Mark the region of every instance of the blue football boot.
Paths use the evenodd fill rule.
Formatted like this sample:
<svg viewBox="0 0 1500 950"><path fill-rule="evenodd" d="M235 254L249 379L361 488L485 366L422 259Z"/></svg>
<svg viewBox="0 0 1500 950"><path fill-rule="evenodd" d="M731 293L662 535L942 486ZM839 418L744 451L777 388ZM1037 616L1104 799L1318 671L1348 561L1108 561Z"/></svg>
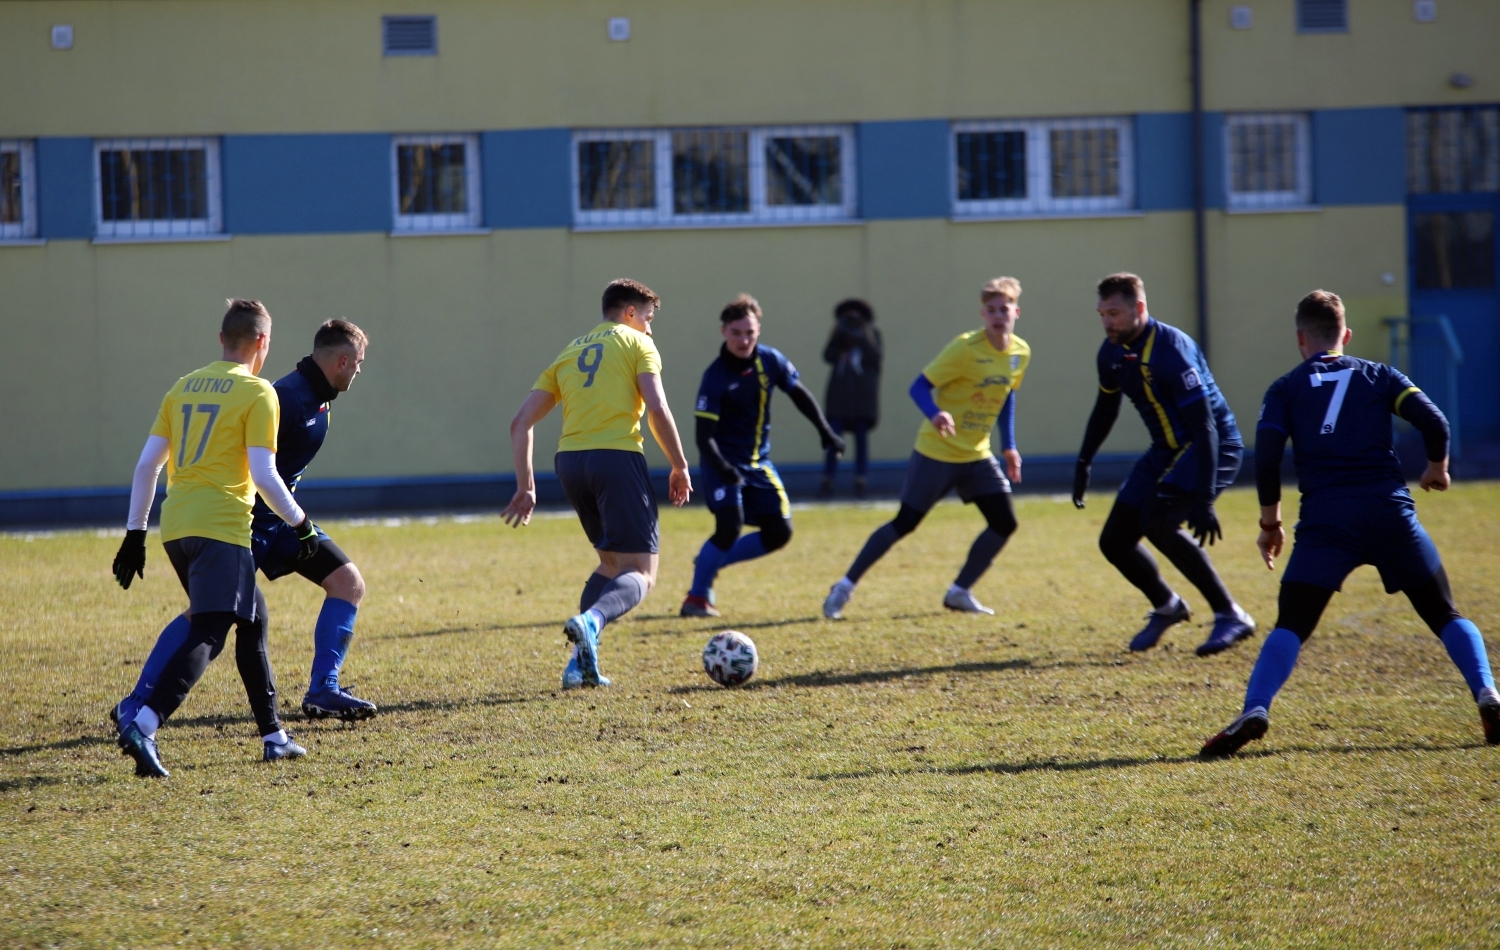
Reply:
<svg viewBox="0 0 1500 950"><path fill-rule="evenodd" d="M1222 731L1208 740L1200 751L1200 757L1204 760L1231 756L1247 743L1262 738L1268 730L1268 712L1265 707L1257 706L1246 711Z"/></svg>
<svg viewBox="0 0 1500 950"><path fill-rule="evenodd" d="M1176 624L1191 619L1191 612L1186 602L1178 596L1176 608L1167 614L1153 611L1147 615L1147 624L1132 640L1129 645L1129 651L1140 652L1153 648L1167 629Z"/></svg>
<svg viewBox="0 0 1500 950"><path fill-rule="evenodd" d="M325 685L315 689L309 689L302 702L302 712L310 719L320 719L336 717L343 721L349 722L367 719L375 715L377 708L374 703L354 695L342 687Z"/></svg>
<svg viewBox="0 0 1500 950"><path fill-rule="evenodd" d="M561 686L564 691L583 687L583 675L579 665L576 651L571 657L562 674Z"/></svg>
<svg viewBox="0 0 1500 950"><path fill-rule="evenodd" d="M153 737L147 736L132 720L121 731L117 743L124 754L135 760L135 774L140 777L167 778L170 774L160 760L156 741Z"/></svg>
<svg viewBox="0 0 1500 950"><path fill-rule="evenodd" d="M288 734L286 742L278 744L273 741L263 741L263 762L270 762L279 760L300 758L307 755L307 750L299 744Z"/></svg>
<svg viewBox="0 0 1500 950"><path fill-rule="evenodd" d="M1214 626L1208 638L1196 650L1197 656L1209 656L1229 648L1239 641L1253 635L1255 628L1255 620L1238 605L1234 605L1232 611L1227 614L1215 614Z"/></svg>
<svg viewBox="0 0 1500 950"><path fill-rule="evenodd" d="M581 676L581 684L588 686L608 686L611 682L599 673L598 652L600 625L592 613L584 612L570 618L565 625L564 631L567 639L575 644L576 648L574 659Z"/></svg>

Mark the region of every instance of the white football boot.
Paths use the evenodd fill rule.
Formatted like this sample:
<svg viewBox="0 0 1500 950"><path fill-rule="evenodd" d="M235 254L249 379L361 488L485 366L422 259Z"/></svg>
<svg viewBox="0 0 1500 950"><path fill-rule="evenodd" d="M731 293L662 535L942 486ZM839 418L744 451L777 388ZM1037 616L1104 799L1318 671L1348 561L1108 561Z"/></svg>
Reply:
<svg viewBox="0 0 1500 950"><path fill-rule="evenodd" d="M949 588L943 600L943 606L948 609L960 612L993 615L995 611L977 601L970 590L958 587L954 585Z"/></svg>
<svg viewBox="0 0 1500 950"><path fill-rule="evenodd" d="M823 606L823 613L826 618L832 620L841 620L843 609L851 598L855 585L846 578L841 578L836 584L832 586Z"/></svg>

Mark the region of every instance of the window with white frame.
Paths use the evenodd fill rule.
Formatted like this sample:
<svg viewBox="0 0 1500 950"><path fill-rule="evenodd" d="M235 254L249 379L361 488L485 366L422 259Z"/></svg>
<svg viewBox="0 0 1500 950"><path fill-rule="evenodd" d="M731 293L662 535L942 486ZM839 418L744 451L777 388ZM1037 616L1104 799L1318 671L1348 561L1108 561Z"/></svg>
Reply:
<svg viewBox="0 0 1500 950"><path fill-rule="evenodd" d="M1269 209L1310 205L1312 198L1309 124L1307 114L1293 113L1228 115L1225 119L1226 188L1229 209L1240 210Z"/></svg>
<svg viewBox="0 0 1500 950"><path fill-rule="evenodd" d="M853 134L848 126L818 127L719 128L647 130L609 130L577 132L574 137L574 219L579 227L700 226L765 223L794 223L848 220L856 215Z"/></svg>
<svg viewBox="0 0 1500 950"><path fill-rule="evenodd" d="M34 157L33 144L28 141L0 140L0 240L29 240L37 235Z"/></svg>
<svg viewBox="0 0 1500 950"><path fill-rule="evenodd" d="M1130 209L1134 203L1131 121L1124 118L960 122L953 125L953 214L958 217L988 217L1114 213Z"/></svg>
<svg viewBox="0 0 1500 950"><path fill-rule="evenodd" d="M482 218L478 139L476 135L451 134L398 136L393 139L393 194L396 231L417 233L474 230L480 227Z"/></svg>
<svg viewBox="0 0 1500 950"><path fill-rule="evenodd" d="M95 142L96 208L96 232L99 237L128 239L179 238L217 234L222 230L218 140L206 138L101 140Z"/></svg>

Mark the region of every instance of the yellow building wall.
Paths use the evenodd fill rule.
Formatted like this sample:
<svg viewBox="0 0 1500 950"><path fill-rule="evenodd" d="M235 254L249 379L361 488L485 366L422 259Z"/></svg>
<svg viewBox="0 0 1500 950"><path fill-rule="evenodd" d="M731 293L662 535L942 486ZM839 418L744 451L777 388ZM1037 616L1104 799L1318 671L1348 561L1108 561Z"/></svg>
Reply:
<svg viewBox="0 0 1500 950"><path fill-rule="evenodd" d="M309 350L312 331L325 318L345 315L367 329L372 339L365 373L335 404L331 435L311 474L320 478L484 473L510 470L507 423L539 372L568 339L597 322L599 291L611 278L634 275L666 299L656 329L671 406L690 440L692 404L701 372L718 351L717 312L738 291L756 294L766 311L764 340L789 354L820 398L828 375L820 357L836 300L855 294L873 302L888 348L881 418L871 449L876 458L905 458L920 420L904 389L949 338L978 324L978 288L987 278L1010 273L1024 283L1019 334L1034 347L1033 365L1019 396L1018 439L1025 455L1075 453L1096 388L1094 359L1100 340L1093 282L1115 269L1134 269L1146 279L1152 312L1162 320L1192 330L1191 215L1173 213L1117 218L1009 222L885 221L859 226L583 233L558 230L501 231L479 236L391 238L383 234L236 238L227 242L122 245L57 242L0 252L0 395L9 409L0 428L8 448L0 457L0 490L125 484L163 393L177 377L219 357L216 325L228 295L260 297L276 317L268 378L284 374ZM1385 356L1379 317L1402 311L1402 209L1338 208L1293 215L1210 215L1213 368L1249 438L1265 386L1297 362L1289 316L1300 294L1322 285L1351 297L1358 353ZM775 458L785 463L817 459L817 437L785 398L776 400ZM1106 452L1142 448L1144 429L1127 409ZM537 450L545 468L558 433L556 417L541 430Z"/></svg>

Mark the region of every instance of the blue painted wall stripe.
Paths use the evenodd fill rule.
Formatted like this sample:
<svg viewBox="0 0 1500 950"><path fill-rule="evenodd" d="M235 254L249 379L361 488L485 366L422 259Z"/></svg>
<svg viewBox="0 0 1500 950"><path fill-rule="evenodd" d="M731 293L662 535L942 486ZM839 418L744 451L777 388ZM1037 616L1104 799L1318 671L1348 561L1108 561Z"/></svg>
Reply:
<svg viewBox="0 0 1500 950"><path fill-rule="evenodd" d="M1191 169L1191 116L1187 113L1142 113L1135 118L1135 169L1138 207L1144 211L1177 211L1192 208Z"/></svg>
<svg viewBox="0 0 1500 950"><path fill-rule="evenodd" d="M1406 197L1405 134L1405 112L1398 107L1317 111L1311 114L1314 202L1324 205L1362 205L1403 203Z"/></svg>
<svg viewBox="0 0 1500 950"><path fill-rule="evenodd" d="M230 135L223 137L221 151L225 232L232 234L302 234L389 231L393 222L392 201L391 136L379 134L306 134L298 135Z"/></svg>
<svg viewBox="0 0 1500 950"><path fill-rule="evenodd" d="M565 127L482 133L480 147L483 165L484 219L486 226L494 228L564 228L572 225L571 131Z"/></svg>
<svg viewBox="0 0 1500 950"><path fill-rule="evenodd" d="M89 238L94 235L93 174L93 141L88 138L41 138L36 143L39 236L49 240Z"/></svg>
<svg viewBox="0 0 1500 950"><path fill-rule="evenodd" d="M856 156L860 173L860 196L863 217L867 219L898 219L948 217L951 213L950 186L950 123L944 119L860 123L857 128Z"/></svg>

